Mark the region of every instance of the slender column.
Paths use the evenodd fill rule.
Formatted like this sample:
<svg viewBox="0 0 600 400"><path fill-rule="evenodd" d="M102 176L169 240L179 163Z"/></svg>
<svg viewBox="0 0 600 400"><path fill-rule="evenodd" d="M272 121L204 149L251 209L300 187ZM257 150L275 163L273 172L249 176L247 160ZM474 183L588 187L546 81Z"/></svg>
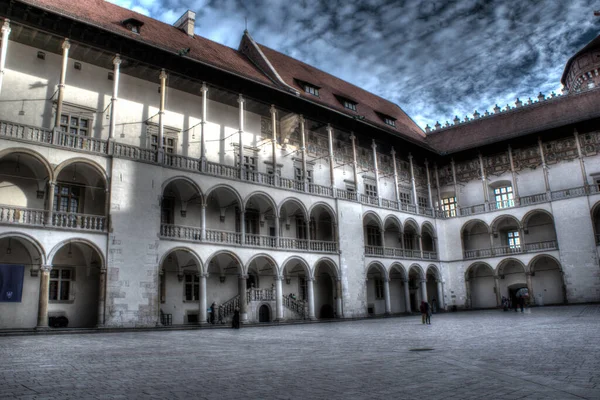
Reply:
<svg viewBox="0 0 600 400"><path fill-rule="evenodd" d="M394 190L396 203L398 204L398 207L400 207L400 202L398 184L398 175L396 159L396 153L394 148L392 146L391 153L393 161L394 181Z"/></svg>
<svg viewBox="0 0 600 400"><path fill-rule="evenodd" d="M238 282L238 293L240 297L239 299L240 311L240 322L248 322L247 302L247 298L246 281L249 275L240 275Z"/></svg>
<svg viewBox="0 0 600 400"><path fill-rule="evenodd" d="M36 329L48 329L48 309L49 287L49 280L50 272L52 269L52 265L42 265L40 268L40 287L39 291L38 312L37 325Z"/></svg>
<svg viewBox="0 0 600 400"><path fill-rule="evenodd" d="M207 324L207 281L208 273L202 273L199 277L200 290L199 309L199 321L201 325Z"/></svg>
<svg viewBox="0 0 600 400"><path fill-rule="evenodd" d="M353 178L355 189L356 194L358 195L359 191L358 184L358 165L357 161L356 144L356 136L352 133L350 137L352 144L353 166Z"/></svg>
<svg viewBox="0 0 600 400"><path fill-rule="evenodd" d="M70 47L70 43L68 39L65 39L62 45L63 53L61 74L60 77L60 81L58 85L58 93L56 114L55 123L55 128L59 128L60 126L61 117L63 105L64 90L65 88L66 73L68 61L68 55Z"/></svg>
<svg viewBox="0 0 600 400"><path fill-rule="evenodd" d="M50 181L49 183L48 181L48 205L46 217L46 224L48 225L52 225L53 214L54 210L54 202L55 182Z"/></svg>
<svg viewBox="0 0 600 400"><path fill-rule="evenodd" d="M158 157L157 161L160 163L164 162L164 143L163 145L164 137L164 118L165 110L166 88L166 84L167 74L163 68L159 76L161 93L160 94L159 122L158 131L158 142L157 146L158 150Z"/></svg>
<svg viewBox="0 0 600 400"><path fill-rule="evenodd" d="M421 288L422 300L428 302L427 290L427 286L426 285L427 283L426 279L422 279L421 282Z"/></svg>
<svg viewBox="0 0 600 400"><path fill-rule="evenodd" d="M206 210L207 204L203 202L202 201L201 208L201 239L203 242L206 238Z"/></svg>
<svg viewBox="0 0 600 400"><path fill-rule="evenodd" d="M438 310L441 310L445 309L444 295L443 292L443 285L442 281L438 279L436 282L437 286L437 292Z"/></svg>
<svg viewBox="0 0 600 400"><path fill-rule="evenodd" d="M494 233L492 232L489 233L490 243L490 249L492 254L494 254Z"/></svg>
<svg viewBox="0 0 600 400"><path fill-rule="evenodd" d="M273 172L274 184L278 187L278 177L277 158L276 154L277 146L277 113L276 109L273 104L270 109L272 122L272 154Z"/></svg>
<svg viewBox="0 0 600 400"><path fill-rule="evenodd" d="M336 278L336 314L337 318L343 318L342 303L342 283L340 278Z"/></svg>
<svg viewBox="0 0 600 400"><path fill-rule="evenodd" d="M120 73L120 68L121 60L119 54L116 54L113 60L113 91L111 99L110 125L109 130L109 140L113 140L115 135L116 115L117 111L116 109L116 105L118 98L119 81Z"/></svg>
<svg viewBox="0 0 600 400"><path fill-rule="evenodd" d="M429 207L433 209L432 191L431 186L430 172L429 168L429 164L427 159L425 159L426 177L427 181L428 195Z"/></svg>
<svg viewBox="0 0 600 400"><path fill-rule="evenodd" d="M510 145L508 145L508 153L510 165L513 184L513 193L515 201L515 205L519 205L520 204L520 200L518 186L518 182L516 172L515 170L513 157L512 150Z"/></svg>
<svg viewBox="0 0 600 400"><path fill-rule="evenodd" d="M455 194L457 212L457 216L461 212L459 211L460 205L458 186L456 176L456 172L455 163L453 159L451 161L451 165L453 178L453 182Z"/></svg>
<svg viewBox="0 0 600 400"><path fill-rule="evenodd" d="M582 175L583 187L584 185L586 192L587 190L587 185L588 185L585 166L583 155L581 148L581 146L579 140L579 136L577 131L575 128L574 132L574 136L577 148L579 161Z"/></svg>
<svg viewBox="0 0 600 400"><path fill-rule="evenodd" d="M98 308L97 327L103 327L105 323L105 310L106 288L106 268L100 268L99 282L98 303Z"/></svg>
<svg viewBox="0 0 600 400"><path fill-rule="evenodd" d="M275 240L275 247L279 247L280 226L279 221L279 217L276 213L274 216L274 220Z"/></svg>
<svg viewBox="0 0 600 400"><path fill-rule="evenodd" d="M437 164L434 164L434 171L436 183L436 189L438 201L438 209L441 210L443 209L440 187L439 179L439 175L438 171Z"/></svg>
<svg viewBox="0 0 600 400"><path fill-rule="evenodd" d="M471 301L471 289L470 280L466 279L468 280L465 280L466 298L466 305L465 303L466 308L472 308Z"/></svg>
<svg viewBox="0 0 600 400"><path fill-rule="evenodd" d="M412 189L413 195L413 200L415 207L416 212L419 213L418 198L417 199L416 183L414 173L413 161L413 157L411 153L410 152L408 156L409 160L410 170Z"/></svg>
<svg viewBox="0 0 600 400"><path fill-rule="evenodd" d="M409 281L410 280L407 279L403 280L404 293L405 303L405 308L407 313L411 313L410 295L409 286Z"/></svg>
<svg viewBox="0 0 600 400"><path fill-rule="evenodd" d="M207 121L207 97L208 87L204 81L201 88L202 94L202 110L201 133L200 141L201 169L204 172L206 168L206 145L205 132Z"/></svg>
<svg viewBox="0 0 600 400"><path fill-rule="evenodd" d="M482 154L479 152L478 156L479 160L481 176L482 184L483 185L484 203L487 205L489 202L489 195L488 191L487 178L486 176L484 163Z"/></svg>
<svg viewBox="0 0 600 400"><path fill-rule="evenodd" d="M532 276L531 272L527 272L526 275L526 282L529 294L529 302L531 305L535 304L535 295L533 290L532 281Z"/></svg>
<svg viewBox="0 0 600 400"><path fill-rule="evenodd" d="M284 319L283 306L283 294L282 283L283 277L281 276L277 276L275 277L276 283L276 310L277 320L281 321L282 320Z"/></svg>
<svg viewBox="0 0 600 400"><path fill-rule="evenodd" d="M309 187L308 186L307 159L306 161L306 148L305 125L305 120L301 114L299 121L300 121L301 148L302 160L302 179L304 191L308 191Z"/></svg>
<svg viewBox="0 0 600 400"><path fill-rule="evenodd" d="M383 227L380 231L380 235L381 245L383 247L385 247L385 230Z"/></svg>
<svg viewBox="0 0 600 400"><path fill-rule="evenodd" d="M314 278L306 278L308 297L309 318L309 320L316 320L314 306L314 288L313 286L314 282Z"/></svg>
<svg viewBox="0 0 600 400"><path fill-rule="evenodd" d="M330 176L330 185L332 189L333 189L335 185L334 168L334 164L333 141L333 128L329 124L327 125L328 141L329 158Z"/></svg>
<svg viewBox="0 0 600 400"><path fill-rule="evenodd" d="M420 255L421 258L423 258L423 248L422 239L422 235L418 234L420 235L416 235L416 238L418 243Z"/></svg>
<svg viewBox="0 0 600 400"><path fill-rule="evenodd" d="M551 192L550 187L549 181L548 170L545 160L545 157L541 138L542 137L538 137L538 143L542 164L543 172L546 191L548 199L549 200L551 200L550 193Z"/></svg>
<svg viewBox="0 0 600 400"><path fill-rule="evenodd" d="M498 306L502 305L501 304L501 295L500 290L499 277L496 275L494 275L494 281L496 297L497 305Z"/></svg>
<svg viewBox="0 0 600 400"><path fill-rule="evenodd" d="M244 169L244 147L243 143L244 121L244 106L245 100L241 94L240 94L238 98L239 108L239 167L240 179L245 179Z"/></svg>
<svg viewBox="0 0 600 400"><path fill-rule="evenodd" d="M375 177L377 196L378 206L381 206L381 197L379 179L379 174L378 165L377 154L376 150L377 146L374 139L372 141L372 145L371 145L373 153L373 162Z"/></svg>
<svg viewBox="0 0 600 400"><path fill-rule="evenodd" d="M385 315L389 315L391 314L391 310L390 289L390 282L388 278L385 278L383 284L384 284L384 288L385 308Z"/></svg>
<svg viewBox="0 0 600 400"><path fill-rule="evenodd" d="M245 209L240 208L240 217L241 243L239 244L243 245L246 244L245 235Z"/></svg>
<svg viewBox="0 0 600 400"><path fill-rule="evenodd" d="M10 24L9 23L9 19L5 19L1 29L2 35L2 41L0 51L0 94L2 88L4 73L5 75L5 67L7 51L9 36L11 32Z"/></svg>

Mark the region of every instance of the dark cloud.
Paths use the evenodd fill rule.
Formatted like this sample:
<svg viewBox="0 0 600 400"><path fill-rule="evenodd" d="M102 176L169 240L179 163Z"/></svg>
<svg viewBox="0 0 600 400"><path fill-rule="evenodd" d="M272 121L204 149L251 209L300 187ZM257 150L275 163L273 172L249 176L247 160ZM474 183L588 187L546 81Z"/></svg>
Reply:
<svg viewBox="0 0 600 400"><path fill-rule="evenodd" d="M247 18L249 31L258 42L301 60L397 103L421 126L452 119L456 114L461 117L499 105L514 104L516 97L525 99L560 89L560 79L565 64L569 57L599 34L600 18L592 16L595 5L591 0L556 1L552 0L507 0L500 2L489 0L439 0L423 1L373 0L354 2L335 0L308 1L260 0L109 0L172 24L187 8L197 12L196 33L237 49Z"/></svg>

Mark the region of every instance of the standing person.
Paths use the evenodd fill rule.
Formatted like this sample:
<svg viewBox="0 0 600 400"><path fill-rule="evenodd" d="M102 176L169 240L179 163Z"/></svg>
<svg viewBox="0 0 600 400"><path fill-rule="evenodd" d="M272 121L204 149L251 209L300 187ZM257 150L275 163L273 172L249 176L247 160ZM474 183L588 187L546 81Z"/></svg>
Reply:
<svg viewBox="0 0 600 400"><path fill-rule="evenodd" d="M420 310L422 318L422 324L425 324L426 320L427 310L426 302L424 301L422 301L420 306Z"/></svg>
<svg viewBox="0 0 600 400"><path fill-rule="evenodd" d="M425 320L427 324L431 324L431 320L432 308L429 304L430 303L425 302L426 315Z"/></svg>
<svg viewBox="0 0 600 400"><path fill-rule="evenodd" d="M524 296L520 296L519 299L518 304L519 302L520 309L523 314L524 310L525 298Z"/></svg>
<svg viewBox="0 0 600 400"><path fill-rule="evenodd" d="M232 321L232 328L237 329L241 328L240 327L240 311L239 307L236 307L234 311L234 313Z"/></svg>
<svg viewBox="0 0 600 400"><path fill-rule="evenodd" d="M435 298L433 298L432 301L431 305L432 311L431 309L432 313L436 313L437 311L437 302Z"/></svg>
<svg viewBox="0 0 600 400"><path fill-rule="evenodd" d="M210 307L210 323L214 325L215 321L215 318L216 304L217 303L213 302Z"/></svg>

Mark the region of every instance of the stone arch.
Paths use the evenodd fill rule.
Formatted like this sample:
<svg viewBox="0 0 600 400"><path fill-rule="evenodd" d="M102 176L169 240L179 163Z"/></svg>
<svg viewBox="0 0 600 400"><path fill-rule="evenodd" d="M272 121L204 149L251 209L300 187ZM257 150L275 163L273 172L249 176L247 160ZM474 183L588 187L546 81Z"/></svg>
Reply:
<svg viewBox="0 0 600 400"><path fill-rule="evenodd" d="M315 316L318 318L334 318L336 315L335 310L338 309L338 316L341 316L341 309L337 308L339 303L337 299L341 300L342 294L337 291L342 286L337 283L340 276L337 266L333 260L327 257L323 257L315 263L313 275L314 279L313 285L314 299L314 304Z"/></svg>
<svg viewBox="0 0 600 400"><path fill-rule="evenodd" d="M437 237L437 234L435 228L431 222L425 220L421 226L421 233L424 233L425 229L428 229L431 233L432 237Z"/></svg>
<svg viewBox="0 0 600 400"><path fill-rule="evenodd" d="M314 264L313 271L313 278L316 271L316 268L322 263L328 264L335 274L335 278L340 279L341 277L338 266L337 265L331 258L327 257L321 257L321 258L317 260Z"/></svg>
<svg viewBox="0 0 600 400"><path fill-rule="evenodd" d="M441 272L438 267L434 264L430 264L427 268L426 273L426 275L429 275L430 271L432 272L431 275L433 275L436 279L440 280L442 279Z"/></svg>
<svg viewBox="0 0 600 400"><path fill-rule="evenodd" d="M503 220L510 220L516 222L518 229L522 229L521 221L519 221L519 219L512 215L508 214L502 214L494 219L491 223L490 226L492 233L497 232L498 226Z"/></svg>
<svg viewBox="0 0 600 400"><path fill-rule="evenodd" d="M273 309L270 303L265 301L258 303L256 307L257 319L259 323L266 323L271 322L274 318L275 314ZM261 320L264 318L264 314L261 312L265 306L268 311L268 319L267 321Z"/></svg>
<svg viewBox="0 0 600 400"><path fill-rule="evenodd" d="M513 304L517 301L516 296L516 291L521 288L527 288L528 284L526 275L528 272L528 267L518 259L510 257L499 262L496 268L495 274L498 278L498 286L499 296L510 298Z"/></svg>
<svg viewBox="0 0 600 400"><path fill-rule="evenodd" d="M395 262L390 266L389 270L389 274L388 276L390 280L394 279L393 274L397 272L397 276L396 279L401 279L406 280L407 278L407 271L405 267L399 262Z"/></svg>
<svg viewBox="0 0 600 400"><path fill-rule="evenodd" d="M166 258L172 253L179 251L189 253L192 258L196 263L198 271L201 275L205 273L203 264L201 258L195 251L188 247L182 246L175 246L165 251L160 258L158 265L159 269L164 263Z"/></svg>
<svg viewBox="0 0 600 400"><path fill-rule="evenodd" d="M192 179L186 176L182 175L178 175L169 178L162 183L161 190L161 194L164 194L164 192L169 185L171 183L180 180L184 181L189 184L203 197L204 197L203 193L199 185Z"/></svg>
<svg viewBox="0 0 600 400"><path fill-rule="evenodd" d="M367 276L371 268L375 268L385 279L388 279L389 277L388 271L382 263L378 261L372 261L372 262L368 264L366 271Z"/></svg>
<svg viewBox="0 0 600 400"><path fill-rule="evenodd" d="M469 308L473 308L477 309L482 308L490 308L498 306L497 302L495 272L490 264L483 262L475 262L468 267L465 272L466 300L466 306Z"/></svg>
<svg viewBox="0 0 600 400"><path fill-rule="evenodd" d="M415 230L417 235L420 235L421 233L420 225L419 225L415 219L408 217L404 222L404 227L403 231L405 232L407 227L412 226Z"/></svg>
<svg viewBox="0 0 600 400"><path fill-rule="evenodd" d="M522 267L523 273L525 273L529 272L528 267L520 260L516 258L510 257L501 260L496 267L495 272L496 275L500 275L504 268L508 266L510 263L514 263L519 266Z"/></svg>
<svg viewBox="0 0 600 400"><path fill-rule="evenodd" d="M549 211L542 209L535 209L530 211L529 211L522 217L521 222L521 226L522 226L524 230L528 229L529 221L530 220L532 216L539 213L547 215L552 221L554 224L554 219L552 215ZM597 205L599 205L600 203L599 201Z"/></svg>
<svg viewBox="0 0 600 400"><path fill-rule="evenodd" d="M292 256L288 258L281 264L281 275L285 274L286 267L293 261L295 261L303 268L307 278L313 278L312 271L308 263L302 258L298 256Z"/></svg>
<svg viewBox="0 0 600 400"><path fill-rule="evenodd" d="M233 186L229 184L225 184L221 183L222 184L217 184L207 189L205 196L207 200L211 195L214 195L214 192L219 189L225 189L233 194L237 201L240 206L241 207L243 203L243 199L241 197L239 193Z"/></svg>
<svg viewBox="0 0 600 400"><path fill-rule="evenodd" d="M253 262L259 258L263 258L267 259L273 268L274 271L277 276L281 276L281 272L279 267L277 263L273 257L265 253L260 253L254 255L249 259L244 267L245 271L249 271L250 266Z"/></svg>
<svg viewBox="0 0 600 400"><path fill-rule="evenodd" d="M281 216L281 210L283 206L289 202L293 203L299 207L302 211L304 215L304 219L307 220L311 217L307 209L303 203L296 198L292 197L288 197L284 199L277 205L278 215Z"/></svg>
<svg viewBox="0 0 600 400"><path fill-rule="evenodd" d="M398 228L400 232L403 232L403 225L399 218L396 216L392 214L388 215L387 215L383 221L383 224L384 230L387 225L388 227L388 223L395 224Z"/></svg>
<svg viewBox="0 0 600 400"><path fill-rule="evenodd" d="M415 270L417 272L419 279L424 280L425 278L425 274L422 267L417 263L412 263L408 269L408 273L410 276L410 272L413 270Z"/></svg>
<svg viewBox="0 0 600 400"><path fill-rule="evenodd" d="M486 227L488 235L490 233L491 233L489 225L484 221L480 219L471 219L463 224L461 228L461 236L463 236L465 232L468 228L472 228L474 226L478 224L481 224Z"/></svg>
<svg viewBox="0 0 600 400"><path fill-rule="evenodd" d="M240 272L243 275L247 273L245 269L244 264L241 260L233 251L225 250L220 250L208 256L205 265L205 271L209 272L208 271L208 267L212 261L213 262L219 255L226 255L230 256L233 260L237 262L238 266L239 266Z"/></svg>
<svg viewBox="0 0 600 400"><path fill-rule="evenodd" d="M330 205L325 202L320 201L312 205L309 210L309 214L307 215L311 216L314 210L320 206L326 209L329 213L332 219L333 223L337 224L336 215L335 211Z"/></svg>
<svg viewBox="0 0 600 400"><path fill-rule="evenodd" d="M243 207L245 210L247 206L252 197L257 196L264 196L273 209L274 214L275 212L275 217L279 217L279 211L276 203L274 199L267 193L263 191L254 191L246 196L243 200Z"/></svg>
<svg viewBox="0 0 600 400"><path fill-rule="evenodd" d="M54 171L52 167L45 157L44 157L38 152L34 150L29 149L20 147L15 147L13 148L7 148L0 151L0 160L6 156L15 153L23 153L29 155L34 158L38 160L43 166L47 173L48 179L53 182L55 179Z"/></svg>
<svg viewBox="0 0 600 400"><path fill-rule="evenodd" d="M75 157L64 161L57 166L54 170L54 176L57 180L59 176L63 169L73 164L80 163L85 164L89 166L97 172L101 177L105 186L108 187L108 176L106 172L99 164L92 160L86 158L80 157Z"/></svg>
<svg viewBox="0 0 600 400"><path fill-rule="evenodd" d="M46 255L45 251L43 247L39 241L31 236L24 233L13 231L7 231L9 232L4 232L0 234L0 240L7 238L15 237L26 241L37 251L40 256L40 265L46 265L48 259Z"/></svg>
<svg viewBox="0 0 600 400"><path fill-rule="evenodd" d="M373 220L376 222L379 229L383 229L384 226L382 221L378 214L374 212L369 210L363 214L362 221L363 219L363 225L365 225L368 221L369 220Z"/></svg>
<svg viewBox="0 0 600 400"><path fill-rule="evenodd" d="M50 264L52 264L55 256L60 249L69 244L83 244L88 246L95 251L100 258L100 268L106 268L106 262L104 254L98 246L90 240L82 238L70 238L62 241L55 245L50 252L47 259Z"/></svg>
<svg viewBox="0 0 600 400"><path fill-rule="evenodd" d="M489 249L491 245L489 236L491 232L490 227L482 219L473 219L466 222L461 228L461 240L463 252L472 251L482 249Z"/></svg>
<svg viewBox="0 0 600 400"><path fill-rule="evenodd" d="M555 223L552 214L545 210L541 209L537 209L529 212L522 218L523 234L521 240L525 245L530 244L537 243L541 245L540 247L555 247L552 242L557 240Z"/></svg>
<svg viewBox="0 0 600 400"><path fill-rule="evenodd" d="M567 303L567 292L564 280L564 272L560 261L556 258L547 254L538 254L529 262L528 267L531 274L531 286L530 301L533 300L537 305L556 304L563 304Z"/></svg>

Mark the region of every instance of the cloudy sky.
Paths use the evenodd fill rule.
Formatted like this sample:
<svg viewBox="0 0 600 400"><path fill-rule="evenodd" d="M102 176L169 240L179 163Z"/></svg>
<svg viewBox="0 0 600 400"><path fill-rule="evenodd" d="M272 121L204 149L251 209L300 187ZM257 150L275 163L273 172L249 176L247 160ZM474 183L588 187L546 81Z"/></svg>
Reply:
<svg viewBox="0 0 600 400"><path fill-rule="evenodd" d="M422 127L452 119L456 114L463 118L477 110L481 113L497 104L504 108L508 102L513 106L517 96L522 100L561 89L560 79L565 64L569 57L600 33L600 18L593 15L593 10L600 10L600 1L582 0L369 0L365 1L315 0L108 0L114 3L171 24L188 9L196 12L196 34L237 49L247 19L248 30L256 41L328 72L398 104Z"/></svg>

